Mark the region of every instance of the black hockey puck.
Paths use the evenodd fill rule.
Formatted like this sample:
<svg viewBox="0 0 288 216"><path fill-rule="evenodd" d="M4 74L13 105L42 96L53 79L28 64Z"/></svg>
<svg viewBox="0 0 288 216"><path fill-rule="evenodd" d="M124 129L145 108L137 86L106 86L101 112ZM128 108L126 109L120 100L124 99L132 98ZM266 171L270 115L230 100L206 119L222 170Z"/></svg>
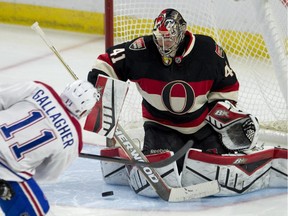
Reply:
<svg viewBox="0 0 288 216"><path fill-rule="evenodd" d="M105 197L114 195L114 192L112 191L107 191L102 193L102 197Z"/></svg>

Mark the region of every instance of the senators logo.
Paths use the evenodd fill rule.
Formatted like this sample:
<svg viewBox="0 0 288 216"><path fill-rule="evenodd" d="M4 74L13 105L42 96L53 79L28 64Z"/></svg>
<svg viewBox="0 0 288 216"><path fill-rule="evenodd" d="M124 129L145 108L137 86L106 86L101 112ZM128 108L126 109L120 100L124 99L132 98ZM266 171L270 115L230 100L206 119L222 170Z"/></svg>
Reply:
<svg viewBox="0 0 288 216"><path fill-rule="evenodd" d="M143 37L139 38L132 43L129 47L130 50L135 50L133 51L142 50L146 49L146 47Z"/></svg>
<svg viewBox="0 0 288 216"><path fill-rule="evenodd" d="M223 48L218 45L217 43L216 45L215 52L219 57L224 58L224 52Z"/></svg>
<svg viewBox="0 0 288 216"><path fill-rule="evenodd" d="M168 111L174 114L179 115L183 115L190 111L191 110L195 102L195 93L192 87L187 83L183 81L179 80L176 80L169 83L163 88L162 95L162 100L164 105ZM172 103L176 101L177 99L177 105L174 103ZM176 95L174 95L174 97L172 92L176 93ZM183 93L181 96L181 92Z"/></svg>

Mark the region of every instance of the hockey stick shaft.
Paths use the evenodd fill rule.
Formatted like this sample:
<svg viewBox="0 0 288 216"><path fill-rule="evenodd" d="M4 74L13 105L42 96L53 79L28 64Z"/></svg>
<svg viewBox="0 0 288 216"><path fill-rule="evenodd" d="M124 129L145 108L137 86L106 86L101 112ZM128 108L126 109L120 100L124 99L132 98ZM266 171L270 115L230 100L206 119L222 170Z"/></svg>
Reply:
<svg viewBox="0 0 288 216"><path fill-rule="evenodd" d="M129 159L111 157L98 155L86 153L82 153L81 152L80 157L85 158L99 160L111 162L115 162L128 165L141 166L146 166L156 168L158 168L166 166L181 158L192 146L193 145L193 141L188 141L182 148L178 150L175 154L168 158L157 162L145 162L133 160L127 160Z"/></svg>
<svg viewBox="0 0 288 216"><path fill-rule="evenodd" d="M73 71L67 63L66 65L66 63L58 51L52 43L48 38L44 32L41 27L40 27L38 22L35 22L31 27L42 39L45 43L56 56L72 77L74 80L78 80L79 79L78 77ZM106 138L107 147L108 146L113 144L110 143L113 143L112 139L110 139Z"/></svg>
<svg viewBox="0 0 288 216"><path fill-rule="evenodd" d="M42 29L40 27L38 23L39 22L35 22L31 27L43 40L46 44L52 51L57 57L61 62L70 74L75 80L80 79L77 76L69 66L65 62L58 51L51 42L46 36Z"/></svg>
<svg viewBox="0 0 288 216"><path fill-rule="evenodd" d="M199 184L186 187L178 188L172 188L167 185L159 174L154 169L147 166L138 166L139 169L151 186L159 196L161 198L166 201L177 202L184 201L207 196L213 195L219 192L220 188L218 183L216 180ZM131 139L125 132L123 128L118 124L116 131L114 136L128 156L132 160L136 161L140 161L149 163L148 159L145 156L141 151L134 143ZM76 75L71 69L65 62L58 51L54 46L47 38L37 22L30 27L44 40L46 44L58 58L65 67L72 77L76 80L79 78Z"/></svg>

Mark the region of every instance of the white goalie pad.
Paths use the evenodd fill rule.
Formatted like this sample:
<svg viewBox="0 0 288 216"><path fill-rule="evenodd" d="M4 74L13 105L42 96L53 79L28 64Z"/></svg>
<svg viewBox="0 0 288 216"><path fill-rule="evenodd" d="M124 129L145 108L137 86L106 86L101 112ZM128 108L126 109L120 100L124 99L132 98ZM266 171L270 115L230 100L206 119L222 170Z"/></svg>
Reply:
<svg viewBox="0 0 288 216"><path fill-rule="evenodd" d="M135 193L143 196L152 197L158 197L158 195L155 191L146 180L142 173L139 170L136 166L127 166L127 169L129 177L129 183L131 188ZM180 177L178 173L178 169L175 161L172 163L164 167L159 168L155 168L155 169L161 176L168 186L173 187L181 187L180 181ZM147 159L151 162L155 162L172 156L173 152L165 152L163 153L147 155Z"/></svg>
<svg viewBox="0 0 288 216"><path fill-rule="evenodd" d="M281 148L275 148L274 153L274 158L271 164L270 179L269 183L269 187L288 187L288 178L287 173L288 173L287 169L288 163L287 161L288 155L287 156L288 152L286 148L286 151Z"/></svg>
<svg viewBox="0 0 288 216"><path fill-rule="evenodd" d="M100 99L93 108L89 115L87 116L86 121L84 126L84 130L95 132L100 135L106 136L108 138L113 138L114 134L120 115L124 102L126 95L127 95L129 83L118 80L107 76L99 75L96 83L95 87L101 95Z"/></svg>
<svg viewBox="0 0 288 216"><path fill-rule="evenodd" d="M129 185L127 171L124 164L123 164L112 162L101 161L100 164L101 166L102 176L105 183L113 185ZM122 158L126 158L124 153L122 149L119 147L115 147L117 148L106 148L101 150L100 153L101 156L114 157Z"/></svg>
<svg viewBox="0 0 288 216"><path fill-rule="evenodd" d="M128 181L128 177L125 165L117 163L111 162L101 161L101 165L102 177L105 182L105 183L113 185L129 185Z"/></svg>
<svg viewBox="0 0 288 216"><path fill-rule="evenodd" d="M265 149L252 151L248 154L226 155L218 155L203 153L195 149L191 149L187 154L184 162L184 166L181 178L182 187L201 183L217 179L221 187L220 192L214 196L229 196L238 195L270 187L287 187L287 149L279 149L272 147L266 147Z"/></svg>
<svg viewBox="0 0 288 216"><path fill-rule="evenodd" d="M256 146L258 138L259 128L259 124L256 118L252 115L239 110L232 104L228 101L223 102L218 102L208 114L206 120L214 129L216 131L221 134L223 144L225 145L227 149L232 150L236 150L251 149Z"/></svg>

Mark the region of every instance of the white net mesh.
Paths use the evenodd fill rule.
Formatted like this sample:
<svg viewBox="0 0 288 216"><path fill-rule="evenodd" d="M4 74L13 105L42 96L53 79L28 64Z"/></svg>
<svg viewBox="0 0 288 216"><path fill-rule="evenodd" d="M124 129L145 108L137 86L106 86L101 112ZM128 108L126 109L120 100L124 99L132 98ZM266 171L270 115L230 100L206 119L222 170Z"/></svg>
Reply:
<svg viewBox="0 0 288 216"><path fill-rule="evenodd" d="M142 35L151 34L154 19L158 16L161 11L166 8L173 8L179 11L187 22L189 30L196 34L202 34L211 36L223 47L227 54L231 66L236 73L240 83L240 91L238 107L257 116L260 122L262 128L269 128L278 132L287 134L287 59L288 52L287 33L287 5L280 0L210 0L163 0L159 1L151 0L114 0L114 44L129 40ZM129 126L135 128L142 124L141 117L141 98L133 84L124 107L120 121L124 128ZM265 15L265 20L261 15L261 9ZM267 44L271 43L270 48ZM270 57L274 55L274 59Z"/></svg>

